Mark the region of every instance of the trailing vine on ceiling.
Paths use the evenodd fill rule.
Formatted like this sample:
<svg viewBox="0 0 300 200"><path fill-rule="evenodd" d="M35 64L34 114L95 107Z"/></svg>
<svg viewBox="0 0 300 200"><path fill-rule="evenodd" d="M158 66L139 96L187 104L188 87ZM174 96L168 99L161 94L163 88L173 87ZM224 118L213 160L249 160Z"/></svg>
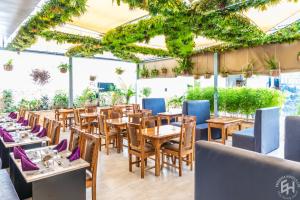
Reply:
<svg viewBox="0 0 300 200"><path fill-rule="evenodd" d="M22 26L13 40L8 46L9 49L22 50L29 47L37 40L37 36L41 36L49 40L55 40L59 43L71 43L77 45L68 50L67 55L72 56L91 56L108 51L112 52L114 55L128 61L140 62L137 54L153 55L162 57L169 56L175 57L184 60L196 52L217 51L227 50L273 43L289 42L300 39L299 34L299 25L297 22L273 34L268 35L263 32L247 18L239 13L253 7L260 9L267 9L268 6L280 3L281 0L193 0L186 1L180 0L114 0L117 4L126 3L133 9L138 8L149 11L150 15L149 18L141 20L137 23L124 25L111 30L105 34L103 38L99 39L91 37L63 33L56 31L50 31L51 28L64 23L70 21L73 16L78 16L84 12L87 0L50 0L42 9ZM213 39L224 42L220 45L196 51L194 49L196 36L203 36L210 39ZM160 35L165 35L167 51L162 49L157 49L139 46L135 43L141 42L149 43L150 39ZM298 0L289 0L295 2Z"/></svg>

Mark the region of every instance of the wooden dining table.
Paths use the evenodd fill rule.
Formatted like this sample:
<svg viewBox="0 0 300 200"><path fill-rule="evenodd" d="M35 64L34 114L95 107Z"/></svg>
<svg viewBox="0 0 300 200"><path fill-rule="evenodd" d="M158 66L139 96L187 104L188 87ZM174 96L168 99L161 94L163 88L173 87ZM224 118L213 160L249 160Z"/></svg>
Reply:
<svg viewBox="0 0 300 200"><path fill-rule="evenodd" d="M59 114L60 116L61 114L61 118L63 123L62 122L63 132L67 131L66 130L66 123L64 123L68 120L68 116L74 113L74 110L71 108L67 109L60 109L58 110ZM83 108L79 108L81 112L82 111L86 109Z"/></svg>
<svg viewBox="0 0 300 200"><path fill-rule="evenodd" d="M85 120L88 124L88 132L91 133L92 122L96 120L98 116L98 114L96 113L81 113L80 116L81 120Z"/></svg>
<svg viewBox="0 0 300 200"><path fill-rule="evenodd" d="M170 125L164 125L153 128L148 128L142 129L142 133L145 138L151 140L152 143L155 149L155 174L156 176L160 176L160 153L161 145L166 142L170 141L172 139L180 137L181 129L182 128Z"/></svg>
<svg viewBox="0 0 300 200"><path fill-rule="evenodd" d="M126 129L126 126L128 122L128 117L123 117L121 118L111 119L107 119L106 122L109 126L114 128L116 129L118 134L117 135L117 152L120 153L122 151L123 147L123 138L121 134L122 132L122 130Z"/></svg>
<svg viewBox="0 0 300 200"><path fill-rule="evenodd" d="M80 159L70 162L66 157L72 153L66 150L57 154L53 153L53 147L44 147L25 151L27 155L39 168L39 170L31 171L23 171L22 168L20 159L15 159L13 153L10 154L10 176L13 184L20 199L27 199L27 198L47 200L61 199L84 200L86 199L86 170L89 166L89 163L82 159ZM52 158L48 162L53 164L45 165L45 161L42 161L44 156L49 156L49 154Z"/></svg>
<svg viewBox="0 0 300 200"><path fill-rule="evenodd" d="M12 132L10 133L15 141L16 142L5 142L0 136L0 157L2 161L2 169L8 168L9 166L9 153L12 152L14 147L20 146L24 148L25 149L30 149L38 147L40 147L44 144L46 145L50 140L50 138L48 137L39 138L34 135L35 134L30 134L30 131L21 131L19 132Z"/></svg>

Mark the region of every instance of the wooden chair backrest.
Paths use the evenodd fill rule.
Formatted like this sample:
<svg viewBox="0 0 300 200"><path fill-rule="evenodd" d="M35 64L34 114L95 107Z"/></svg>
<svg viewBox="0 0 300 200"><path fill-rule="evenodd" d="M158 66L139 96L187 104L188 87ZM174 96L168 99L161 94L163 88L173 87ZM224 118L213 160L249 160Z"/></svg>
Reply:
<svg viewBox="0 0 300 200"><path fill-rule="evenodd" d="M84 133L83 131L77 128L73 127L71 127L70 138L68 150L69 148L69 151L73 151L75 148L79 147L82 134Z"/></svg>
<svg viewBox="0 0 300 200"><path fill-rule="evenodd" d="M91 106L85 106L85 112L88 113L96 113L97 111L97 106L95 105Z"/></svg>
<svg viewBox="0 0 300 200"><path fill-rule="evenodd" d="M20 108L19 113L19 119L21 117L25 117L26 111L24 108Z"/></svg>
<svg viewBox="0 0 300 200"><path fill-rule="evenodd" d="M110 119L111 117L112 108L102 108L101 110L100 108L100 113L101 115L105 115L107 119Z"/></svg>
<svg viewBox="0 0 300 200"><path fill-rule="evenodd" d="M181 128L180 141L179 146L180 152L188 151L189 150L193 150L195 141L195 136L196 122L195 120L193 121L189 121L185 123L182 123Z"/></svg>
<svg viewBox="0 0 300 200"><path fill-rule="evenodd" d="M47 136L48 134L49 133L51 132L51 122L52 122L49 118L45 117L44 116L43 125L43 129L44 127L47 131Z"/></svg>
<svg viewBox="0 0 300 200"><path fill-rule="evenodd" d="M60 114L59 109L55 109L55 120L58 121L60 120Z"/></svg>
<svg viewBox="0 0 300 200"><path fill-rule="evenodd" d="M81 125L80 122L80 113L79 109L75 108L77 109L74 109L74 121L75 125L80 126Z"/></svg>
<svg viewBox="0 0 300 200"><path fill-rule="evenodd" d="M128 114L128 122L130 123L141 124L142 122L142 120L143 116L144 118L143 113L135 113L131 114Z"/></svg>
<svg viewBox="0 0 300 200"><path fill-rule="evenodd" d="M143 117L142 120L142 127L145 128L153 128L157 126L160 126L161 124L161 119L159 117L155 116L145 116L147 117Z"/></svg>
<svg viewBox="0 0 300 200"><path fill-rule="evenodd" d="M142 126L139 124L129 123L127 124L128 140L128 146L129 150L134 150L142 152L144 151L144 147L145 143L142 133Z"/></svg>
<svg viewBox="0 0 300 200"><path fill-rule="evenodd" d="M39 120L40 116L39 114L33 112L29 112L28 115L29 126L32 128L36 125L39 124Z"/></svg>
<svg viewBox="0 0 300 200"><path fill-rule="evenodd" d="M81 158L90 163L90 165L89 169L92 174L92 177L96 177L97 173L98 156L99 148L100 141L98 136L86 133L82 133L81 136L80 142L80 146Z"/></svg>
<svg viewBox="0 0 300 200"><path fill-rule="evenodd" d="M61 123L58 121L54 120L53 119L51 123L50 134L48 134L48 138L49 137L51 141L48 143L51 145L55 145L59 143L60 133L61 127Z"/></svg>
<svg viewBox="0 0 300 200"><path fill-rule="evenodd" d="M98 118L98 124L99 134L102 135L107 136L108 132L109 132L108 127L106 122L107 118L105 115L99 115Z"/></svg>

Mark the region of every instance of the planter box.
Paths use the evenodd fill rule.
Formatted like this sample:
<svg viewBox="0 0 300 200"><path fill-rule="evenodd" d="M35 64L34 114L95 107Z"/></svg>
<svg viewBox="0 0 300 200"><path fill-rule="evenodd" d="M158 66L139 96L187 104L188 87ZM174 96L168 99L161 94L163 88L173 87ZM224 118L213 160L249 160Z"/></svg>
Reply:
<svg viewBox="0 0 300 200"><path fill-rule="evenodd" d="M280 75L280 71L281 73L280 69L275 69L277 70L270 70L270 76L275 77L279 77Z"/></svg>

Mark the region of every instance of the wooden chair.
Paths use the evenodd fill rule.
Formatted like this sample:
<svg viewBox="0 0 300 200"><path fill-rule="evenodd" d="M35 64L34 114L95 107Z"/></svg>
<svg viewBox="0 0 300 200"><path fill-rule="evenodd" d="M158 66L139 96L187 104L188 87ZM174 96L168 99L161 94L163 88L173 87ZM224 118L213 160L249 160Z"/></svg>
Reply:
<svg viewBox="0 0 300 200"><path fill-rule="evenodd" d="M133 113L137 113L140 109L140 105L138 104L132 104L132 107Z"/></svg>
<svg viewBox="0 0 300 200"><path fill-rule="evenodd" d="M81 137L84 132L81 130L75 127L71 127L70 138L68 150L72 152L72 151L80 145Z"/></svg>
<svg viewBox="0 0 300 200"><path fill-rule="evenodd" d="M182 115L181 119L181 123L183 123L196 122L196 117L194 116ZM178 138L172 139L171 142L176 143L180 143L180 137Z"/></svg>
<svg viewBox="0 0 300 200"><path fill-rule="evenodd" d="M83 112L79 109L74 109L74 116L75 126L79 127L80 129L84 129L84 130L88 129L88 123L83 121L80 116L80 114Z"/></svg>
<svg viewBox="0 0 300 200"><path fill-rule="evenodd" d="M101 115L105 115L107 119L110 119L111 117L112 108L111 107L109 108L102 108L100 109L100 113Z"/></svg>
<svg viewBox="0 0 300 200"><path fill-rule="evenodd" d="M60 137L61 123L58 121L52 120L51 125L50 131L47 131L47 134L50 139L49 145L57 145L59 142Z"/></svg>
<svg viewBox="0 0 300 200"><path fill-rule="evenodd" d="M182 161L186 161L183 159L188 159L186 160L192 171L193 167L193 163L195 136L195 132L196 122L194 121L190 121L186 123L183 123L181 127L180 142L178 143L167 143L162 146L162 167L163 169L165 163L166 164L172 166L179 169L179 176L182 176ZM179 164L177 167L176 162L171 163L167 162L164 161L164 155L169 156L173 156L179 160Z"/></svg>
<svg viewBox="0 0 300 200"><path fill-rule="evenodd" d="M51 130L51 124L52 120L48 119L50 118L44 117L43 124L43 129L44 127L47 131L47 136L49 132L50 133L51 132L50 128Z"/></svg>
<svg viewBox="0 0 300 200"><path fill-rule="evenodd" d="M113 119L122 118L123 117L123 113L122 109L116 108L114 108L111 112L111 114L110 118Z"/></svg>
<svg viewBox="0 0 300 200"><path fill-rule="evenodd" d="M40 115L32 112L29 112L28 115L29 126L32 128L39 123L39 121Z"/></svg>
<svg viewBox="0 0 300 200"><path fill-rule="evenodd" d="M143 117L142 120L142 127L145 128L153 128L157 126L160 126L161 125L161 121L160 117L154 116L145 116L147 117Z"/></svg>
<svg viewBox="0 0 300 200"><path fill-rule="evenodd" d="M98 156L99 142L99 138L98 136L85 133L82 133L80 141L80 146L81 158L90 163L90 167L86 170L86 186L87 188L92 187L92 200L96 200L96 188L97 172Z"/></svg>
<svg viewBox="0 0 300 200"><path fill-rule="evenodd" d="M112 140L117 140L117 133L115 132L110 131L109 127L107 126L106 119L107 121L106 116L102 115L99 115L98 118L98 124L100 145L100 150L101 152L102 143L102 139L105 140L105 146L107 155L109 155L109 143L110 145Z"/></svg>
<svg viewBox="0 0 300 200"><path fill-rule="evenodd" d="M142 122L142 120L143 116L144 118L143 113L135 113L133 114L129 114L128 117L128 122L130 123L141 124Z"/></svg>
<svg viewBox="0 0 300 200"><path fill-rule="evenodd" d="M85 106L85 112L88 113L96 113L97 111L97 105L88 105L90 106Z"/></svg>
<svg viewBox="0 0 300 200"><path fill-rule="evenodd" d="M141 178L144 178L145 167L147 160L148 157L155 155L155 151L152 145L148 143L146 143L145 139L142 134L142 126L139 124L129 123L127 124L128 138L128 145L129 165L129 171L132 172L132 165L135 164L140 163L141 165ZM136 161L132 161L132 155L137 156L135 157L140 158Z"/></svg>
<svg viewBox="0 0 300 200"><path fill-rule="evenodd" d="M20 108L19 111L19 118L22 117L24 117L25 119L26 109L22 108Z"/></svg>

